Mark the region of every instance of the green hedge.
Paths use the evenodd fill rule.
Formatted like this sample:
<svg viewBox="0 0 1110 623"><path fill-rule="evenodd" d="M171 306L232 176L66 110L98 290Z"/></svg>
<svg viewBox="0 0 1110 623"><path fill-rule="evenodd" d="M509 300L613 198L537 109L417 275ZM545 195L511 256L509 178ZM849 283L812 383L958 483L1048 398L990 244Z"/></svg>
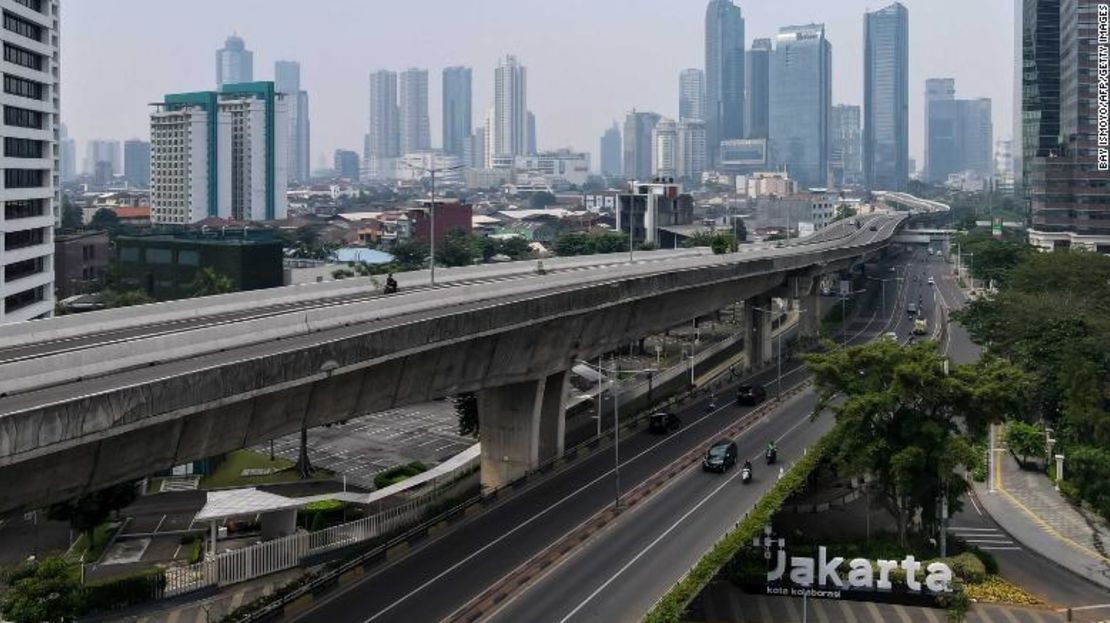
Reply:
<svg viewBox="0 0 1110 623"><path fill-rule="evenodd" d="M375 488L379 490L429 470L423 463L417 461L404 465L400 465L383 471L375 476L374 481Z"/></svg>
<svg viewBox="0 0 1110 623"><path fill-rule="evenodd" d="M84 589L84 604L86 613L112 611L160 598L165 587L166 580L161 570L155 570L147 572L115 579L104 583L87 585Z"/></svg>
<svg viewBox="0 0 1110 623"><path fill-rule="evenodd" d="M648 623L678 623L687 607L716 574L744 547L750 544L771 521L773 516L790 496L804 487L811 473L815 470L819 463L838 444L839 428L835 428L827 434L760 499L750 513L689 571L687 575L667 592L643 620Z"/></svg>

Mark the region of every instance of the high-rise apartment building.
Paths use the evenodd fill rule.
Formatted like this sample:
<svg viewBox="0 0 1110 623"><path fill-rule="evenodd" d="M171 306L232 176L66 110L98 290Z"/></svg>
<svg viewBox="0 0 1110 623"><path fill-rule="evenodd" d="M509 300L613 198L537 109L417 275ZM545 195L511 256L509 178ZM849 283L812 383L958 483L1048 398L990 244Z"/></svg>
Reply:
<svg viewBox="0 0 1110 623"><path fill-rule="evenodd" d="M1026 178L1024 182L1030 209L1029 242L1043 249L1078 247L1102 253L1110 252L1110 146L1100 142L1098 60L1100 56L1100 13L1103 3L1092 0L1059 0L1059 47L1059 144L1053 149L1043 143L1055 104L1051 100L1052 77L1051 53L1037 48L1045 45L1036 34L1051 38L1051 15L1026 4L1034 15L1033 34L1025 44L1033 47L1024 51L1026 74L1022 115L1030 114L1023 136L1027 158L1032 153L1048 153L1025 162Z"/></svg>
<svg viewBox="0 0 1110 623"><path fill-rule="evenodd" d="M100 163L108 163L107 169L109 176L121 174L122 168L121 145L119 141L111 140L96 139L88 141L84 166L84 174L93 175Z"/></svg>
<svg viewBox="0 0 1110 623"><path fill-rule="evenodd" d="M753 40L752 47L746 54L745 90L746 136L752 139L767 139L769 130L770 66L772 50L772 39L761 38Z"/></svg>
<svg viewBox="0 0 1110 623"><path fill-rule="evenodd" d="M513 157L527 154L528 148L527 70L514 55L509 55L500 61L495 71L495 84L491 123L487 125L487 142L491 148L486 150L487 168L492 168L492 159L498 157Z"/></svg>
<svg viewBox="0 0 1110 623"><path fill-rule="evenodd" d="M476 169L483 169L486 165L487 130L485 126L474 129L473 133L465 140L463 148L462 163L469 168Z"/></svg>
<svg viewBox="0 0 1110 623"><path fill-rule="evenodd" d="M391 168L391 161L401 156L400 143L400 127L397 91L397 73L385 70L381 70L370 74L370 106L368 151L364 155L365 164L371 177L381 177L384 170Z"/></svg>
<svg viewBox="0 0 1110 623"><path fill-rule="evenodd" d="M672 119L660 119L652 130L652 175L658 177L673 178L677 175L678 143L678 134L677 125Z"/></svg>
<svg viewBox="0 0 1110 623"><path fill-rule="evenodd" d="M536 118L532 111L527 111L527 118L526 154L527 155L534 155L538 152L537 141Z"/></svg>
<svg viewBox="0 0 1110 623"><path fill-rule="evenodd" d="M124 176L130 186L141 188L149 188L150 181L151 147L149 142L135 139L124 142Z"/></svg>
<svg viewBox="0 0 1110 623"><path fill-rule="evenodd" d="M705 62L707 147L715 164L720 141L743 138L745 114L744 90L745 80L745 23L740 8L728 0L710 0L706 12L705 35Z"/></svg>
<svg viewBox="0 0 1110 623"><path fill-rule="evenodd" d="M946 78L926 80L925 180L934 183L945 183L952 174L972 173L984 178L991 177L993 170L993 127L991 117L991 100L984 98L968 100L955 98L955 80Z"/></svg>
<svg viewBox="0 0 1110 623"><path fill-rule="evenodd" d="M0 36L4 49L4 91L0 96L4 111L4 132L3 187L0 192L3 211L0 215L0 228L3 238L0 248L0 301L0 323L21 321L51 316L54 305L54 229L60 184L58 156L54 149L60 139L59 0L0 0L4 21Z"/></svg>
<svg viewBox="0 0 1110 623"><path fill-rule="evenodd" d="M638 112L634 110L627 114L624 125L623 138L623 161L624 177L631 180L646 180L652 176L653 168L653 133L656 125L661 119L659 114L648 112Z"/></svg>
<svg viewBox="0 0 1110 623"><path fill-rule="evenodd" d="M1017 144L1013 147L1017 163L1014 173L1016 183L1022 183L1036 158L1045 158L1060 152L1060 119L1061 33L1060 28L1061 0L1017 0L1018 49L1017 54L1018 73L1016 114Z"/></svg>
<svg viewBox="0 0 1110 623"><path fill-rule="evenodd" d="M865 13L864 42L863 170L865 188L876 190L901 190L909 179L909 59L908 42L909 36L908 11L901 3L897 2L876 11Z"/></svg>
<svg viewBox="0 0 1110 623"><path fill-rule="evenodd" d="M216 51L216 76L217 90L226 84L248 83L253 81L253 54L250 50L246 49L244 40L237 35L228 37L223 48Z"/></svg>
<svg viewBox="0 0 1110 623"><path fill-rule="evenodd" d="M63 123L60 129L60 141L59 148L60 156L59 160L60 164L60 180L63 184L75 181L77 176L76 155L76 140L70 137Z"/></svg>
<svg viewBox="0 0 1110 623"><path fill-rule="evenodd" d="M310 127L308 94L301 86L300 63L293 61L276 61L275 66L275 85L278 92L283 94L289 112L287 181L291 183L307 183L310 178Z"/></svg>
<svg viewBox="0 0 1110 623"><path fill-rule="evenodd" d="M337 149L334 153L333 166L336 176L353 182L359 180L360 174L360 161L359 154L355 151Z"/></svg>
<svg viewBox="0 0 1110 623"><path fill-rule="evenodd" d="M860 107L855 105L837 105L832 108L830 120L830 171L834 186L855 185L862 183L861 130L861 114Z"/></svg>
<svg viewBox="0 0 1110 623"><path fill-rule="evenodd" d="M286 187L288 112L284 95L277 91L273 82L227 84L218 91L168 94L151 115L151 221L157 224L190 224L212 217L241 222L285 219L287 214Z"/></svg>
<svg viewBox="0 0 1110 623"><path fill-rule="evenodd" d="M707 167L706 132L705 121L698 119L691 119L677 123L677 176L695 185L700 183L701 175Z"/></svg>
<svg viewBox="0 0 1110 623"><path fill-rule="evenodd" d="M705 75L703 71L695 68L681 70L679 78L679 121L696 119L705 120Z"/></svg>
<svg viewBox="0 0 1110 623"><path fill-rule="evenodd" d="M796 179L801 186L824 187L828 184L831 100L832 48L825 36L824 24L809 24L781 28L776 38L771 70L769 142L770 162L775 169L786 169L792 179Z"/></svg>
<svg viewBox="0 0 1110 623"><path fill-rule="evenodd" d="M605 131L600 140L600 169L603 176L623 176L622 157L622 143L620 127L618 123L614 121L613 125Z"/></svg>
<svg viewBox="0 0 1110 623"><path fill-rule="evenodd" d="M401 155L431 150L430 125L428 102L428 70L411 68L401 72L399 79L399 120L400 132L399 145Z"/></svg>
<svg viewBox="0 0 1110 623"><path fill-rule="evenodd" d="M465 144L469 139L472 133L472 68L459 66L443 69L442 105L443 125L443 150L447 153L462 158Z"/></svg>

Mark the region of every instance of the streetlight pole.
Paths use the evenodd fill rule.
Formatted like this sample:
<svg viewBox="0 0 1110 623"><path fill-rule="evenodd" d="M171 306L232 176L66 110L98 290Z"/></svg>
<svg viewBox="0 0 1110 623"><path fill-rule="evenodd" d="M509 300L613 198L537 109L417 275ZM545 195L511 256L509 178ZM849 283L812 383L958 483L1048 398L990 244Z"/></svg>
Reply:
<svg viewBox="0 0 1110 623"><path fill-rule="evenodd" d="M615 368L606 369L601 367L599 363L597 370L598 373L605 373L609 374L609 386L614 402L613 416L614 424L614 465L615 487L615 503L614 508L620 509L621 500L619 444L619 432L620 428L619 417L619 397L614 385ZM636 373L647 372L651 373L657 371L654 369L637 370ZM580 361L581 364L592 367L592 364L586 361ZM600 409L599 411L599 423L600 421Z"/></svg>
<svg viewBox="0 0 1110 623"><path fill-rule="evenodd" d="M427 167L422 167L410 164L406 162L402 162L403 165L415 171L427 173L430 175L431 189L431 200L429 210L430 232L429 239L430 265L430 285L435 286L435 251L436 237L435 214L435 177L437 173L447 172L460 170L465 167L461 165L441 168L436 168L433 160L433 166Z"/></svg>

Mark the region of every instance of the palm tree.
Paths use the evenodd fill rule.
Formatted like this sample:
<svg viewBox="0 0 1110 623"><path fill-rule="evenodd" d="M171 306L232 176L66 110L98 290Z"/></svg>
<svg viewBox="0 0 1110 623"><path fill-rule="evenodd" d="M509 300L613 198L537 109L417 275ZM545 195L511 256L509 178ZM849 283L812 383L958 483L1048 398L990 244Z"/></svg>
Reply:
<svg viewBox="0 0 1110 623"><path fill-rule="evenodd" d="M222 294L234 291L234 285L230 278L211 267L204 267L198 271L191 285L193 296L198 297Z"/></svg>

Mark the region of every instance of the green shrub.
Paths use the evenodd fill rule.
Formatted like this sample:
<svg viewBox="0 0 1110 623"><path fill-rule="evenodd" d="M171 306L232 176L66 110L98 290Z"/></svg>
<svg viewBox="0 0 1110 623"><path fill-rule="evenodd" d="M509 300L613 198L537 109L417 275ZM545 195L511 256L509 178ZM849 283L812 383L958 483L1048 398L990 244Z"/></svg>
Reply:
<svg viewBox="0 0 1110 623"><path fill-rule="evenodd" d="M981 582L986 578L987 570L985 563L972 552L967 552L953 557L948 558L946 561L952 570L954 575L962 580L966 583L972 584Z"/></svg>
<svg viewBox="0 0 1110 623"><path fill-rule="evenodd" d="M970 553L977 557L983 564L987 575L996 575L999 573L999 569L997 561L993 555L977 547L970 549Z"/></svg>
<svg viewBox="0 0 1110 623"><path fill-rule="evenodd" d="M375 476L374 481L374 485L376 489L382 489L429 470L423 463L417 461L404 465L400 465L383 471Z"/></svg>
<svg viewBox="0 0 1110 623"><path fill-rule="evenodd" d="M204 556L204 540L197 540L192 542L189 559L189 564L195 564L202 561Z"/></svg>
<svg viewBox="0 0 1110 623"><path fill-rule="evenodd" d="M1110 449L1087 446L1072 446L1067 453L1066 464L1064 471L1065 484L1071 486L1063 487L1067 492L1072 492L1104 517L1110 519L1110 457Z"/></svg>
<svg viewBox="0 0 1110 623"><path fill-rule="evenodd" d="M116 610L142 603L161 597L162 591L165 587L165 577L160 569L139 574L114 579L104 583L86 585L84 592L85 608L87 612L96 612Z"/></svg>
<svg viewBox="0 0 1110 623"><path fill-rule="evenodd" d="M339 500L327 499L329 500L322 500L309 503L302 507L304 512L309 513L325 513L342 511L346 503Z"/></svg>

